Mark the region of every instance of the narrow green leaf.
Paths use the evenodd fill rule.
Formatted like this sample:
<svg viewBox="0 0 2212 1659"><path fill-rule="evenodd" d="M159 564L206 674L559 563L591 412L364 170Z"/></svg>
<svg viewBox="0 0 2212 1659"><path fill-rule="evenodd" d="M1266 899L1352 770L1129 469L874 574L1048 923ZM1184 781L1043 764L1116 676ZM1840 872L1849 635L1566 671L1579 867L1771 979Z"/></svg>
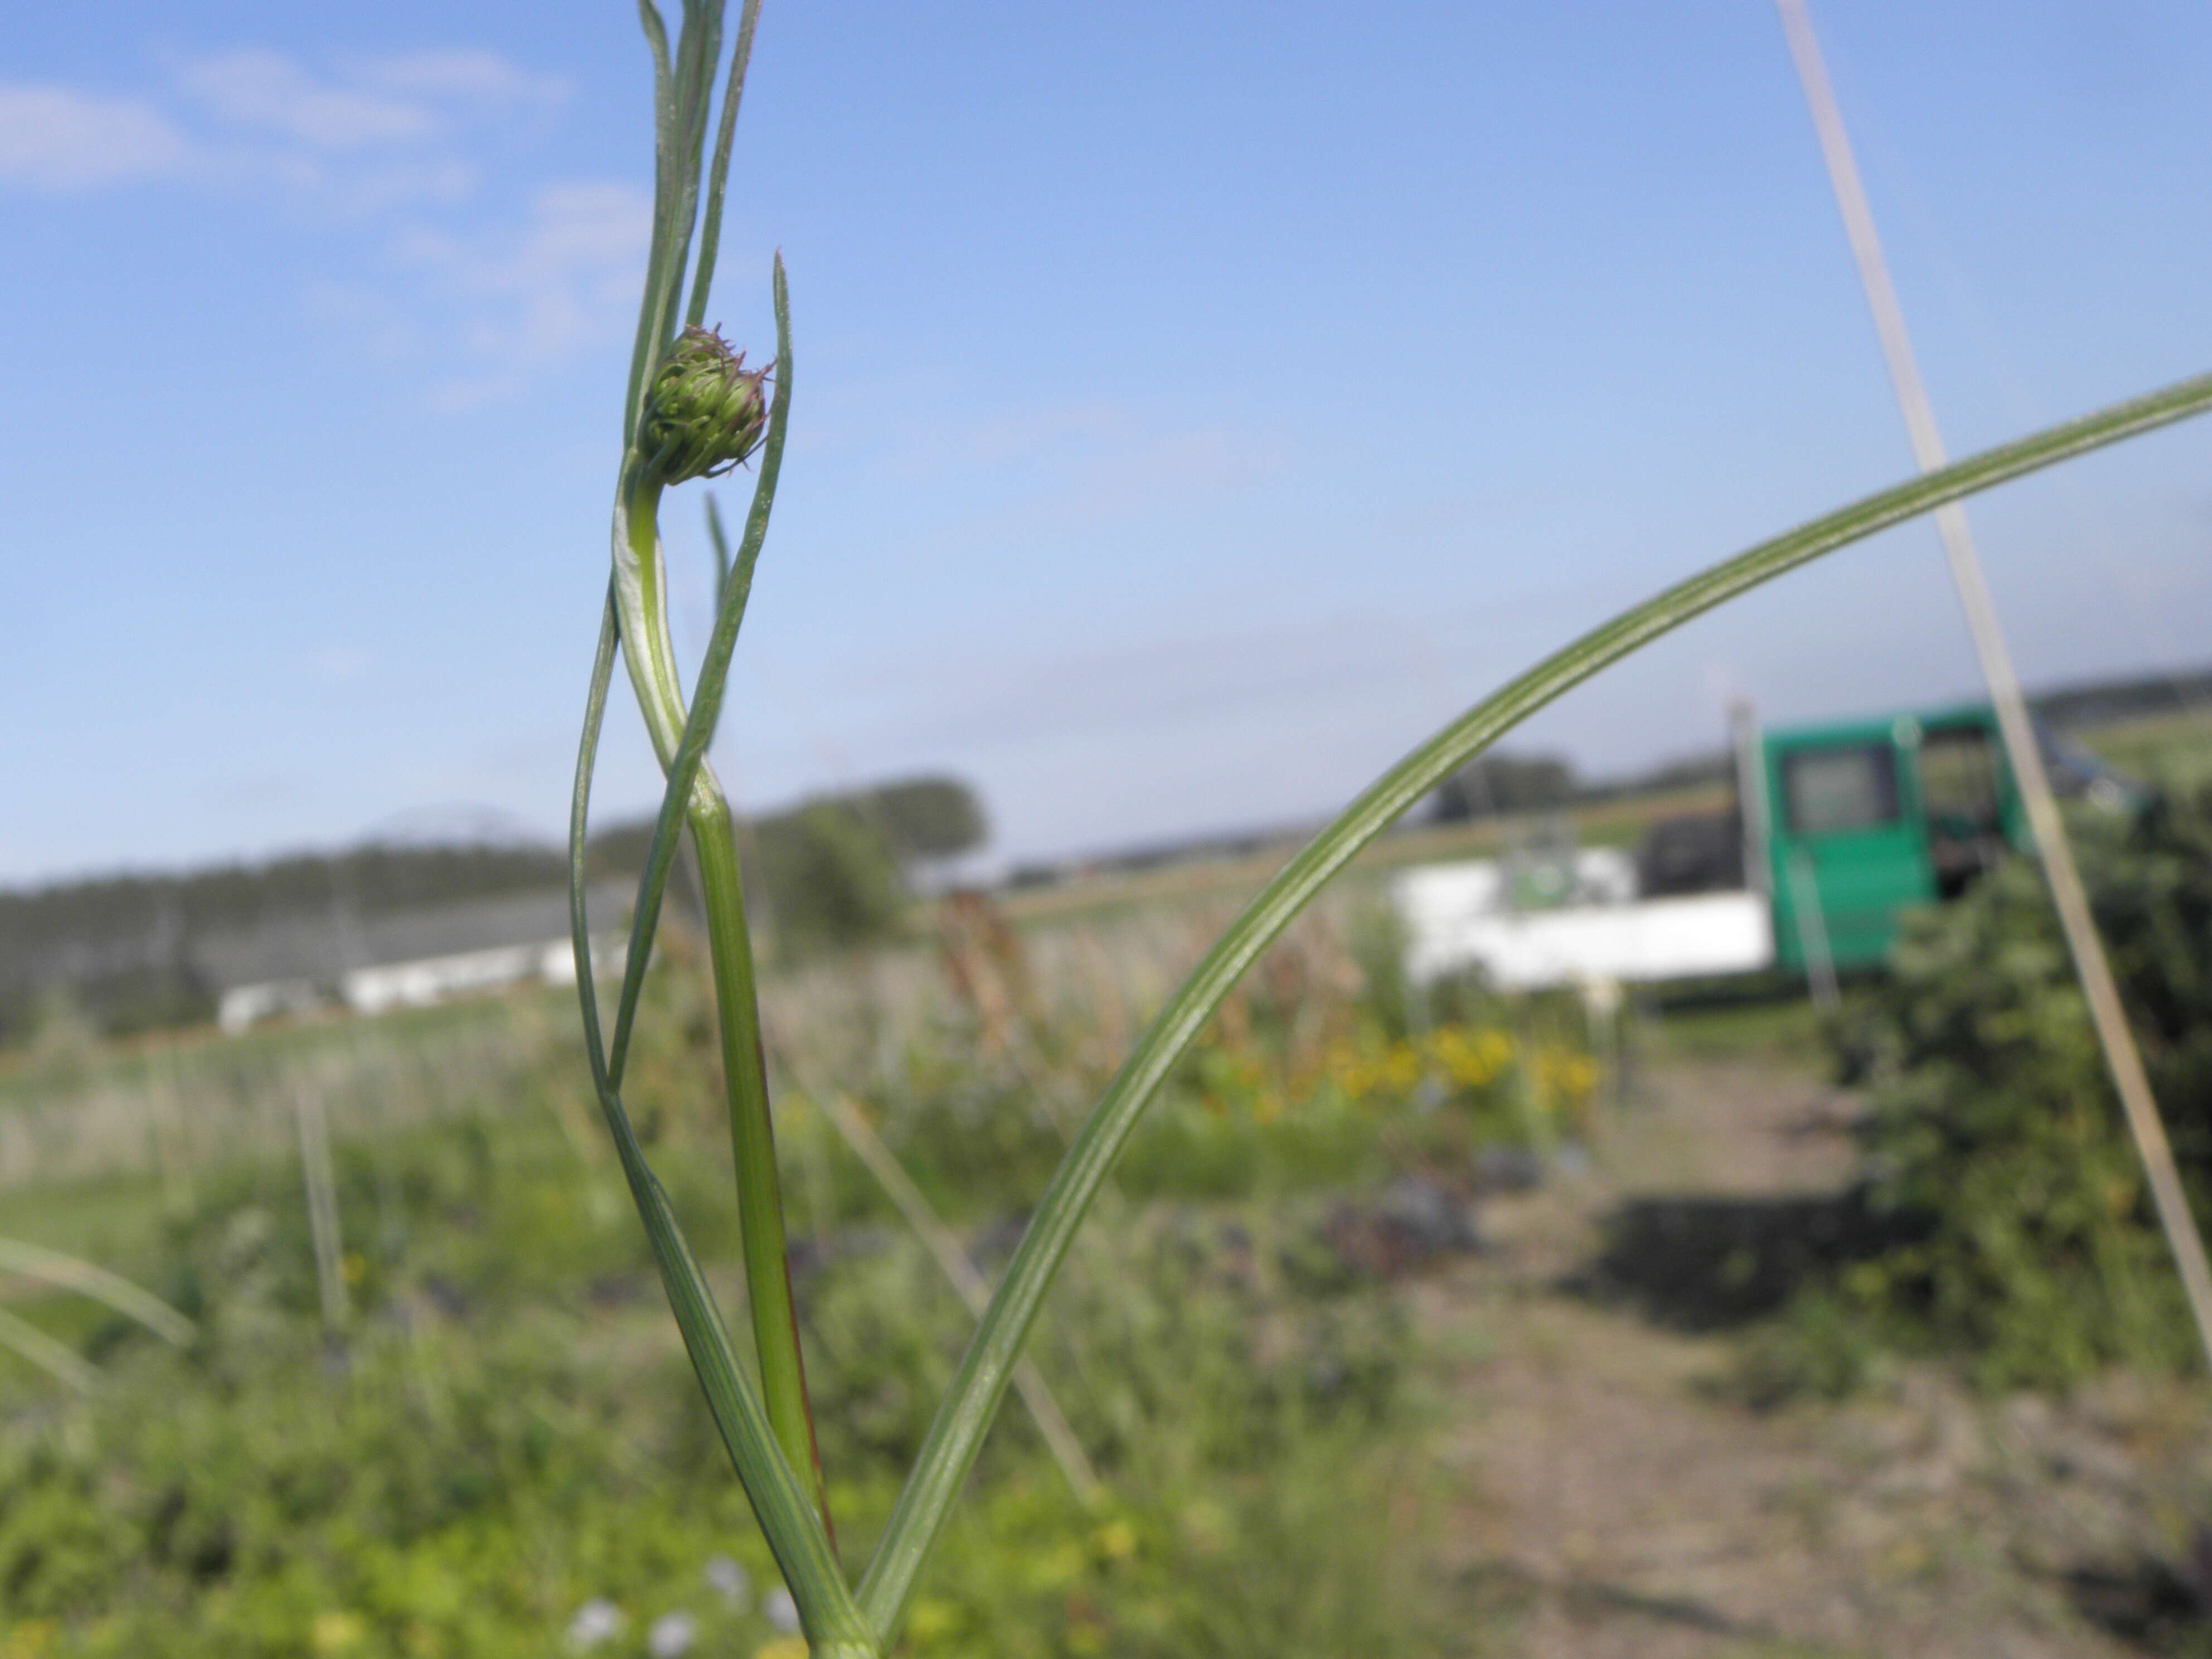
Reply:
<svg viewBox="0 0 2212 1659"><path fill-rule="evenodd" d="M705 500L705 517L714 558L714 605L718 616L723 604L732 567L726 533L719 510L718 498L711 492L708 492Z"/></svg>
<svg viewBox="0 0 2212 1659"><path fill-rule="evenodd" d="M586 864L589 800L618 637L618 611L615 584L611 578L595 654L572 791L568 842L569 896L572 945L587 1056L597 1087L606 1088L609 1076L599 1019L586 893Z"/></svg>
<svg viewBox="0 0 2212 1659"><path fill-rule="evenodd" d="M722 104L720 126L708 175L696 272L686 311L686 323L696 327L702 324L719 252L723 208L729 161L747 67L761 0L744 0Z"/></svg>
<svg viewBox="0 0 2212 1659"><path fill-rule="evenodd" d="M623 442L626 452L634 440L646 379L658 361L661 343L653 334L659 313L654 301L668 232L667 222L675 160L675 111L668 40L665 23L653 0L638 0L641 24L647 39L653 62L655 150L654 212L651 228L644 300L641 303L624 401Z"/></svg>
<svg viewBox="0 0 2212 1659"><path fill-rule="evenodd" d="M722 0L686 0L684 22L678 36L675 67L677 167L672 173L664 204L658 191L655 203L666 210L668 236L653 274L653 337L657 356L674 337L682 304L682 291L697 216L705 134L715 67L719 60Z"/></svg>
<svg viewBox="0 0 2212 1659"><path fill-rule="evenodd" d="M1502 688L1405 757L1286 864L1203 958L1146 1031L1091 1114L1046 1190L942 1403L861 1585L860 1600L877 1638L888 1647L899 1628L921 1563L939 1534L1000 1403L1024 1338L1077 1230L1145 1108L1237 979L1334 873L1443 779L1538 708L1640 646L1741 593L1815 558L1993 484L2212 408L2212 374L2008 443L1864 499L1708 568L1597 628Z"/></svg>

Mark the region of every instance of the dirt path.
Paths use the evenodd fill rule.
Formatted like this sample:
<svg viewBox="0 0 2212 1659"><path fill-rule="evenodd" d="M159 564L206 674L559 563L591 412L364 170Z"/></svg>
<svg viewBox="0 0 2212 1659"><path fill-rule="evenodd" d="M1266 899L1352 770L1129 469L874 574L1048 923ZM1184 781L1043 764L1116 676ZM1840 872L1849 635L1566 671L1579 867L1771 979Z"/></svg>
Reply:
<svg viewBox="0 0 2212 1659"><path fill-rule="evenodd" d="M1853 1168L1844 1103L1780 1062L1696 1060L1660 1067L1610 1123L1587 1170L1484 1208L1487 1253L1412 1291L1447 1397L1437 1454L1447 1544L1439 1562L1512 1637L1504 1650L1535 1659L1703 1659L1704 1656L1931 1655L2034 1659L2212 1652L2189 1589L2192 1516L2212 1517L2212 1405L2201 1392L2117 1378L2069 1402L1975 1395L1940 1368L1913 1365L1850 1401L1754 1411L1740 1387L1742 1310L1772 1296L1771 1241L1826 1224ZM1626 1272L1666 1290L1675 1248L1713 1282L1714 1297L1671 1307L1591 1294L1586 1281L1609 1236Z"/></svg>

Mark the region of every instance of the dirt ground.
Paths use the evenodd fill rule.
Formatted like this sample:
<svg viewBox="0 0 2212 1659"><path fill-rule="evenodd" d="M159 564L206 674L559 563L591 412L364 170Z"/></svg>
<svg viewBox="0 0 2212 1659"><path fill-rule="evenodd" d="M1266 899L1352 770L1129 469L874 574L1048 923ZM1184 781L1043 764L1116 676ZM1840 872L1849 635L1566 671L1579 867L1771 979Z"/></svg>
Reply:
<svg viewBox="0 0 2212 1659"><path fill-rule="evenodd" d="M1739 1382L1751 1316L1787 1290L1787 1245L1849 1210L1853 1103L1784 1058L1662 1060L1607 1118L1585 1168L1562 1172L1537 1190L1485 1200L1482 1253L1409 1289L1440 1380L1438 1562L1511 1652L1535 1659L1705 1659L1705 1656L2003 1656L2005 1659L2212 1653L2198 1587L2212 1583L2212 1553L2197 1529L2212 1520L2212 1391L2118 1375L2069 1400L1978 1395L1943 1366L1907 1364L1854 1399L1755 1408ZM1708 1280L1702 1301L1669 1277Z"/></svg>

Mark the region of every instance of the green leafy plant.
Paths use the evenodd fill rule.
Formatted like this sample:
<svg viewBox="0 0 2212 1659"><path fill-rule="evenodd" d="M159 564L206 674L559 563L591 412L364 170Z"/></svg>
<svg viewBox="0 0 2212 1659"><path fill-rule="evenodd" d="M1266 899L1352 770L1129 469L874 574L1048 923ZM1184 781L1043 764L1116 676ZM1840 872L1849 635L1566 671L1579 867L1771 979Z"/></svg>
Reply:
<svg viewBox="0 0 2212 1659"><path fill-rule="evenodd" d="M1922 1235L1845 1272L1838 1290L1863 1342L1887 1340L1959 1354L1985 1384L2066 1388L2113 1361L2179 1368L2191 1362L2190 1326L2063 946L2032 867L2014 863L1995 873L1960 902L1914 915L1899 937L1892 969L1855 1039L1871 1051L1873 1109L1868 1139L1880 1202L1924 1221ZM2086 880L2172 1131L2184 1177L2201 1196L2212 1173L2212 792L2163 803L2137 823L2084 813L2075 827Z"/></svg>
<svg viewBox="0 0 2212 1659"><path fill-rule="evenodd" d="M846 1577L832 1542L786 1274L781 1209L745 915L727 804L703 758L719 719L732 656L769 519L790 416L793 373L787 292L780 258L773 278L777 346L763 433L757 407L763 386L698 337L711 280L734 124L758 3L744 6L711 154L706 142L724 23L720 0L686 0L673 52L659 12L647 0L641 11L656 73L656 206L646 288L623 409L623 448L613 519L613 574L591 682L571 819L572 890L582 1015L596 1091L702 1388L817 1655L861 1659L887 1652L903 1626L921 1573L995 1417L1044 1297L1137 1122L1239 978L1339 870L1416 802L1544 704L1650 641L1757 585L1950 501L2212 407L2212 375L2201 376L1991 450L1883 491L1717 563L1592 630L1487 697L1398 762L1289 861L1218 940L1161 1011L1091 1111L1044 1192L924 1437L914 1467L857 1587ZM621 1093L625 1060L671 860L688 829L702 875L759 1386L739 1359L703 1274L633 1130ZM627 962L611 1031L603 1030L585 915L583 859L593 763L618 646L667 781L635 909ZM667 625L657 508L668 485L740 462L759 447L753 503L723 584L718 618L686 705Z"/></svg>

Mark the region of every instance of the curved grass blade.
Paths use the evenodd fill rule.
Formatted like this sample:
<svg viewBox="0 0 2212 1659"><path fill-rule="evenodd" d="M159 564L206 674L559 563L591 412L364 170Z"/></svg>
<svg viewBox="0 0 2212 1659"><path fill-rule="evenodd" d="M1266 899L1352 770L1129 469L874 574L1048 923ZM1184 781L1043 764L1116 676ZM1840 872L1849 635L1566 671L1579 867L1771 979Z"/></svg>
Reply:
<svg viewBox="0 0 2212 1659"><path fill-rule="evenodd" d="M89 1395L99 1386L99 1372L68 1346L8 1310L0 1309L0 1348L8 1349L79 1392Z"/></svg>
<svg viewBox="0 0 2212 1659"><path fill-rule="evenodd" d="M129 1317L176 1346L189 1345L195 1333L194 1322L157 1297L131 1281L93 1263L24 1241L0 1238L0 1270L78 1291Z"/></svg>
<svg viewBox="0 0 2212 1659"><path fill-rule="evenodd" d="M1158 1016L1100 1099L1051 1181L956 1374L864 1578L859 1596L872 1628L887 1646L899 1627L917 1575L992 1423L1042 1297L1085 1214L1146 1106L1237 979L1334 874L1430 790L1514 726L1573 686L1672 629L1783 573L1946 503L2021 475L2212 408L2211 374L2051 428L1881 492L1709 568L1590 631L1494 693L1406 756L1294 856L1218 939Z"/></svg>

